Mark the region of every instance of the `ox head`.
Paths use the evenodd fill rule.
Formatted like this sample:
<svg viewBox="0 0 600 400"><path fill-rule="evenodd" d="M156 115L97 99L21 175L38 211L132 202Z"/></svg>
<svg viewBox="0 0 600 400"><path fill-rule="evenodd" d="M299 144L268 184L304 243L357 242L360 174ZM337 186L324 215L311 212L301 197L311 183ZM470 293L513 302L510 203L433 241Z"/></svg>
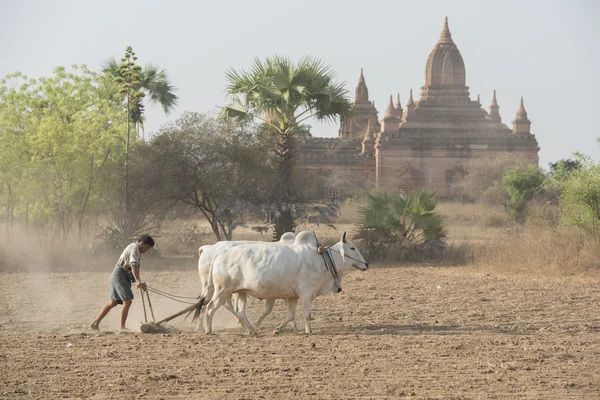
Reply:
<svg viewBox="0 0 600 400"><path fill-rule="evenodd" d="M341 255L344 263L351 261L353 267L364 271L368 268L368 264L365 260L362 255L352 241L346 238L346 232L344 232L341 239L339 243L339 252Z"/></svg>

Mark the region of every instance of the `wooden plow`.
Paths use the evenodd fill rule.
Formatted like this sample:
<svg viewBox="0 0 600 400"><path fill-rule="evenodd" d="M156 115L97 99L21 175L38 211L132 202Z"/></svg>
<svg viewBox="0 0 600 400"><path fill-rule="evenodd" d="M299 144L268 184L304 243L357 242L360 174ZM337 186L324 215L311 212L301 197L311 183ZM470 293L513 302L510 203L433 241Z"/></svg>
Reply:
<svg viewBox="0 0 600 400"><path fill-rule="evenodd" d="M203 304L203 300L199 300L195 303L190 305L184 309L157 322L155 320L152 305L150 299L148 290L143 290L140 288L144 313L145 322L141 324L140 329L142 333L169 333L178 332L180 331L172 327L164 325L165 323L174 319L186 313L192 313L195 309L198 313ZM152 319L152 322L148 322L144 294L145 292Z"/></svg>

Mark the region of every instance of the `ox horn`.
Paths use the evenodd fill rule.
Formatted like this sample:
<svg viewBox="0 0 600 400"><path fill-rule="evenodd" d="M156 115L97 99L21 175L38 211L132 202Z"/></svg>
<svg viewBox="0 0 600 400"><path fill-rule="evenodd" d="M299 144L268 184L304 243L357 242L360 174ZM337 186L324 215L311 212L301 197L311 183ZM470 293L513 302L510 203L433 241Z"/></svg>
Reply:
<svg viewBox="0 0 600 400"><path fill-rule="evenodd" d="M345 243L346 243L346 232L344 232L342 236L342 242Z"/></svg>

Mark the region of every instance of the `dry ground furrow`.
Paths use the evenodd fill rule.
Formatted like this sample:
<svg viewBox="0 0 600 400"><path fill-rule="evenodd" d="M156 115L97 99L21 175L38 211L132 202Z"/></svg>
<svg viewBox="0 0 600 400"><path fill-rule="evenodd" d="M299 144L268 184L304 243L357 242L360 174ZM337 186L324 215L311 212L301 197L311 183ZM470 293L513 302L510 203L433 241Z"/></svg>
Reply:
<svg viewBox="0 0 600 400"><path fill-rule="evenodd" d="M532 399L600 398L600 322L595 303L599 296L598 281L573 278L537 278L489 275L464 268L401 267L373 269L364 273L353 272L344 279L344 292L314 300L313 337L290 331L274 337L271 329L286 316L282 301L277 303L273 315L266 320L259 337L245 337L228 315L222 313L217 334L209 337L194 331L184 320L174 323L185 332L171 335L116 334L117 313L110 314L102 328L108 332L94 333L84 328L105 300L108 273L1 276L0 285L0 375L0 398L106 398L110 399L143 398L304 398ZM146 272L145 277L152 286L183 295L197 295L197 276L193 270ZM183 307L154 297L156 316L165 316ZM143 318L138 300L132 311L130 327ZM257 317L261 303L252 300L248 313ZM304 325L300 316L297 321L300 328Z"/></svg>

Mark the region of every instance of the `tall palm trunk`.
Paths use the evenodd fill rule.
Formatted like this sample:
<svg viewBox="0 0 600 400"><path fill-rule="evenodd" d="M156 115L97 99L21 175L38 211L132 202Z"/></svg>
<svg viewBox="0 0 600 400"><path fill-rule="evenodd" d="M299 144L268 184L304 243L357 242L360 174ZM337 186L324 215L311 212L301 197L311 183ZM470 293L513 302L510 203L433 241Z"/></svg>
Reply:
<svg viewBox="0 0 600 400"><path fill-rule="evenodd" d="M274 201L280 214L274 221L274 240L278 241L284 233L292 231L295 227L295 220L292 209L290 207L295 198L294 195L295 188L293 178L293 172L296 160L297 153L296 140L291 134L280 134L279 137L276 155L278 165L278 169L275 187L273 193Z"/></svg>

